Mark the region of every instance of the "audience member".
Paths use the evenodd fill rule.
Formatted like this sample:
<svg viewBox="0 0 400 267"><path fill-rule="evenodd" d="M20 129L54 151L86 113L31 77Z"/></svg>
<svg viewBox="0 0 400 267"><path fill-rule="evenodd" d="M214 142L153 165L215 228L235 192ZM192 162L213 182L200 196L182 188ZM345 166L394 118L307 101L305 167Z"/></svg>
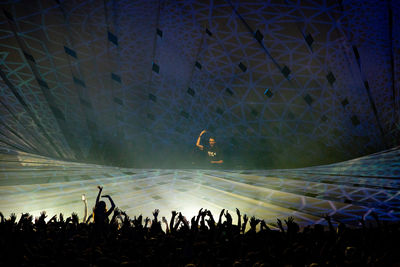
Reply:
<svg viewBox="0 0 400 267"><path fill-rule="evenodd" d="M325 217L328 227L326 231L322 225L308 226L302 229L291 217L283 222L278 218L276 227L254 217L249 218L236 209L238 220L236 225L228 211L222 210L216 223L210 211L201 209L189 222L180 212L172 211L170 222L164 217L158 220L159 210L154 210L152 219L139 216L132 219L123 211L117 208L109 195L103 195L111 201L111 208L107 211L105 202L100 200L102 189L99 185L99 191L94 209L94 223L80 222L78 216L74 213L65 220L62 214L54 216L46 222L47 215L44 211L34 221L32 215L24 213L17 222L15 213L6 219L0 212L0 238L1 263L5 266L26 266L69 265L73 264L97 266L184 266L188 267L199 266L337 266L400 266L399 247L399 223L387 224L381 222L377 215L373 214L376 224L367 226L364 220L360 220L361 228L350 228L340 222L336 230L329 216ZM250 226L246 233L247 222Z"/></svg>

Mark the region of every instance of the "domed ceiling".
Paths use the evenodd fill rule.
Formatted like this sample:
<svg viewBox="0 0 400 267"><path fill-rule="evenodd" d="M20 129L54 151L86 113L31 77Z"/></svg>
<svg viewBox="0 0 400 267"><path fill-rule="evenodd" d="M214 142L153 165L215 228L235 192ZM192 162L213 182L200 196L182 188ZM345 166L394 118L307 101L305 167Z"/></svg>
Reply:
<svg viewBox="0 0 400 267"><path fill-rule="evenodd" d="M295 1L291 0L255 1L222 0L214 1L121 0L87 1L28 0L24 1L2 1L0 16L0 82L1 116L0 141L2 145L26 152L68 160L134 167L190 167L197 136L206 128L224 152L226 167L248 168L299 167L339 161L383 150L399 144L400 68L400 6L397 1Z"/></svg>

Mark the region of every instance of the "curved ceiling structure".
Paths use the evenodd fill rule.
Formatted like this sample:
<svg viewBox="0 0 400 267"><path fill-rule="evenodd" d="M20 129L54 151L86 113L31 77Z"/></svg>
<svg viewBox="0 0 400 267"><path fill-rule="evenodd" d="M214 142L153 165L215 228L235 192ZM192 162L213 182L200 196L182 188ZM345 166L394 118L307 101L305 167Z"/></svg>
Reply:
<svg viewBox="0 0 400 267"><path fill-rule="evenodd" d="M0 16L0 86L1 110L0 141L3 146L29 153L68 160L135 167L157 166L184 167L201 130L208 129L225 152L226 161L231 165L251 168L307 166L344 160L394 147L399 144L400 68L400 5L395 1L345 1L337 0L315 1L276 0L268 1L210 0L187 1L148 0L70 1L55 0L19 1L2 1Z"/></svg>

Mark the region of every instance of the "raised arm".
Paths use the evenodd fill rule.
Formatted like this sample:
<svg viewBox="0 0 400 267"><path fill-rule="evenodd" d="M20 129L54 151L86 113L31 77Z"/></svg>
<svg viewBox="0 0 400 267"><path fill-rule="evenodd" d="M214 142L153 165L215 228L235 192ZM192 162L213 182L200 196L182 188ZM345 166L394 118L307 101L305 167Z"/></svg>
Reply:
<svg viewBox="0 0 400 267"><path fill-rule="evenodd" d="M204 148L204 146L200 144L201 138L201 137L206 131L207 130L203 130L200 134L197 140L196 144L197 148L198 146L200 150L203 150Z"/></svg>
<svg viewBox="0 0 400 267"><path fill-rule="evenodd" d="M241 225L241 214L239 209L237 208L236 207L236 211L238 218L238 223L237 224L239 233L240 233Z"/></svg>
<svg viewBox="0 0 400 267"><path fill-rule="evenodd" d="M84 203L84 215L83 222L86 222L88 213L87 200L85 194L82 194L82 200Z"/></svg>
<svg viewBox="0 0 400 267"><path fill-rule="evenodd" d="M109 216L113 211L115 207L115 204L112 199L109 195L105 195L101 197L105 197L108 198L111 204L111 208L107 211L106 216Z"/></svg>
<svg viewBox="0 0 400 267"><path fill-rule="evenodd" d="M103 189L103 187L102 186L98 186L99 191L97 196L95 205L96 207L98 203L101 195L101 193Z"/></svg>
<svg viewBox="0 0 400 267"><path fill-rule="evenodd" d="M174 229L174 221L177 214L177 212L175 211L170 212L172 213L171 219L170 222L170 231L172 232Z"/></svg>
<svg viewBox="0 0 400 267"><path fill-rule="evenodd" d="M222 217L224 213L225 209L222 209L220 213L219 218L217 225L220 226L221 225Z"/></svg>
<svg viewBox="0 0 400 267"><path fill-rule="evenodd" d="M166 218L167 217L162 217L162 221L165 225L166 229L166 233L169 233L169 227L168 222Z"/></svg>
<svg viewBox="0 0 400 267"><path fill-rule="evenodd" d="M93 214L90 214L85 223L89 223L92 218L93 218Z"/></svg>

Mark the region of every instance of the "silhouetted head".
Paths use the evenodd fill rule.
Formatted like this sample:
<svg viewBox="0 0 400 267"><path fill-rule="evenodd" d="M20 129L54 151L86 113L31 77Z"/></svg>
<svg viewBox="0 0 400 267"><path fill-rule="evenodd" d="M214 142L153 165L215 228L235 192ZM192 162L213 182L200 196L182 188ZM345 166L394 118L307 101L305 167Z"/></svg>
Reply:
<svg viewBox="0 0 400 267"><path fill-rule="evenodd" d="M103 201L99 201L96 207L96 210L99 211L105 211L106 209L106 203Z"/></svg>

